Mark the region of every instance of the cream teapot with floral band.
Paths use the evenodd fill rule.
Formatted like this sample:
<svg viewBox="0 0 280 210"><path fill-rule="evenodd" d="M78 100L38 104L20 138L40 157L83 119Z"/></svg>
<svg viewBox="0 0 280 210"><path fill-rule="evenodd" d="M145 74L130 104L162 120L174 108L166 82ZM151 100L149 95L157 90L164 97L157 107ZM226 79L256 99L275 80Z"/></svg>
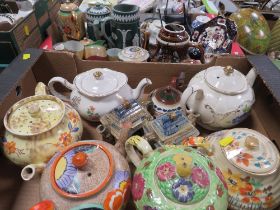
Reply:
<svg viewBox="0 0 280 210"><path fill-rule="evenodd" d="M198 116L197 123L203 127L210 130L217 130L232 127L238 124L248 117L252 106L254 104L255 100L254 92L252 88L256 77L256 72L252 68L246 76L229 66L225 67L217 66L213 66L196 74L190 81L187 88L183 93L180 101L182 109L195 116ZM186 110L186 104L189 109Z"/></svg>
<svg viewBox="0 0 280 210"><path fill-rule="evenodd" d="M280 165L279 152L274 144L265 136L256 131L245 128L236 128L229 130L225 130L213 133L206 138L211 146L212 154L210 157L216 165L219 165L227 183L229 195L229 209L236 210L270 210L275 209L280 203Z"/></svg>
<svg viewBox="0 0 280 210"><path fill-rule="evenodd" d="M7 112L4 118L4 125L6 129L3 143L5 156L16 164L22 166L26 166L23 170L22 176L24 180L26 177L27 168L31 169L31 173L41 169L48 160L59 150L67 146L80 139L82 134L83 128L79 114L69 105L64 103L59 99L53 96L46 94L44 83L38 83L35 92L35 96L31 96L23 99L13 105Z"/></svg>
<svg viewBox="0 0 280 210"><path fill-rule="evenodd" d="M138 210L184 210L188 209L197 210L226 210L228 205L228 195L225 181L218 167L215 166L212 161L197 150L190 147L182 146L166 145L153 151L151 147L146 140L139 136L132 136L126 141L125 148L128 156L137 168L135 172L132 184L132 196ZM133 147L137 147L143 154L142 162Z"/></svg>
<svg viewBox="0 0 280 210"><path fill-rule="evenodd" d="M152 84L151 80L145 78L140 81L136 89L132 89L127 83L128 79L126 75L123 73L111 70L107 68L96 68L80 74L75 77L73 84L69 83L66 79L60 77L56 77L52 78L49 82L49 88L51 93L65 101L70 102L73 106L80 114L84 118L91 121L99 121L100 117L101 116L109 112L118 106L132 99L137 99L140 97L146 86ZM58 83L56 82L60 83L72 91L70 97L70 98L63 95L57 92L54 88L54 83Z"/></svg>

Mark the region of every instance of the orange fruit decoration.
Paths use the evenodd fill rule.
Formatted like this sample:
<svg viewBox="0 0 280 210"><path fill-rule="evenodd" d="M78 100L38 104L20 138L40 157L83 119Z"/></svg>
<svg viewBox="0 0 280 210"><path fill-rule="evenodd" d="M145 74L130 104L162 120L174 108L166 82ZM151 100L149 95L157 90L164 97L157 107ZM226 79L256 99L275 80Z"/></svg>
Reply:
<svg viewBox="0 0 280 210"><path fill-rule="evenodd" d="M38 203L29 209L30 210L55 210L55 208L54 203L50 200L45 200L43 201L42 201Z"/></svg>

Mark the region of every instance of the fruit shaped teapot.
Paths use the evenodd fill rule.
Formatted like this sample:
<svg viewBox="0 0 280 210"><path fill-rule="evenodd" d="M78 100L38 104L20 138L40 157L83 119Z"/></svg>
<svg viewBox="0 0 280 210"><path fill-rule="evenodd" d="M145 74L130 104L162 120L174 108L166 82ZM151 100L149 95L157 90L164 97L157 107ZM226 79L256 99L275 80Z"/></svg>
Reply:
<svg viewBox="0 0 280 210"><path fill-rule="evenodd" d="M279 156L279 152L274 144L265 136L256 131L245 128L235 128L228 130L223 130L212 134L206 137L209 143L213 153L210 157L216 165L219 165L227 183L229 196L229 209L236 210L252 210L250 209L267 210L278 209L280 202L280 172L279 165L280 161Z"/></svg>
<svg viewBox="0 0 280 210"><path fill-rule="evenodd" d="M252 106L255 100L254 93L252 87L256 77L256 72L252 68L246 76L229 66L225 67L217 66L213 66L196 74L190 81L186 90L184 91L180 102L182 107L186 112L195 116L199 115L197 121L198 124L207 129L212 130L220 130L218 129L233 127L246 119L250 112ZM185 104L187 104L188 109L187 110Z"/></svg>
<svg viewBox="0 0 280 210"><path fill-rule="evenodd" d="M49 82L49 88L51 93L65 101L70 102L74 107L79 112L81 116L88 120L93 121L99 121L99 117L109 112L116 107L124 103L126 100L137 99L139 98L144 90L145 86L152 84L151 80L145 78L141 80L136 89L132 89L127 83L128 77L123 73L111 70L107 68L97 68L84 72L76 76L72 85L65 79L61 77L56 77L52 78ZM57 82L60 83L72 91L70 97L70 98L63 95L55 91L53 84Z"/></svg>
<svg viewBox="0 0 280 210"><path fill-rule="evenodd" d="M167 210L180 210L191 209L195 210L208 209L226 210L228 205L228 195L224 179L219 170L208 157L205 156L197 150L190 147L166 145L153 151L151 147L146 140L139 136L131 136L126 142L125 147L128 156L137 168L134 175L132 186L132 196L138 210L146 209ZM135 145L142 153L144 158L142 162L134 149Z"/></svg>
<svg viewBox="0 0 280 210"><path fill-rule="evenodd" d="M55 153L62 148L80 139L82 134L83 129L80 116L70 105L64 103L56 97L47 94L43 83L38 83L38 84L35 90L35 96L31 96L23 99L14 104L7 112L4 118L4 125L6 129L3 140L4 153L9 160L20 166L26 166L23 170L23 178L25 179L24 172L28 167L34 174L36 170L41 170L45 163L48 162Z"/></svg>
<svg viewBox="0 0 280 210"><path fill-rule="evenodd" d="M124 207L129 198L131 181L130 178L130 171L128 163L124 157L120 154L114 146L103 141L94 140L90 141L83 141L77 142L70 146L59 152L50 160L42 174L40 182L40 198L43 200L48 200L54 203L55 209L60 210L97 209L116 210Z"/></svg>

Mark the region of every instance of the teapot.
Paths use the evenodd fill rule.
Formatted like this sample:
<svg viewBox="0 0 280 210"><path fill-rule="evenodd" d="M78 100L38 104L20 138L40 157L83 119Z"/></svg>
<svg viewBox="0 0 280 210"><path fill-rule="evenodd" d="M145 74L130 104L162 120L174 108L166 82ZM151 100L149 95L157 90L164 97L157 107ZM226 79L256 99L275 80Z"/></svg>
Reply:
<svg viewBox="0 0 280 210"><path fill-rule="evenodd" d="M206 137L206 140L209 142L211 150L213 151L210 157L214 162L215 164L219 165L228 187L229 199L229 209L236 210L248 210L252 209L267 210L277 209L280 203L280 194L279 189L280 185L279 152L275 145L265 136L256 131L245 128L234 128L234 129L218 131Z"/></svg>
<svg viewBox="0 0 280 210"><path fill-rule="evenodd" d="M131 182L130 177L130 171L129 166L126 160L117 150L114 146L103 141L95 140L90 141L83 141L77 142L70 146L59 152L50 160L42 174L40 182L40 198L43 200L47 200L52 201L56 209L62 210L93 209L103 209L114 210L121 209L127 202L129 198Z"/></svg>
<svg viewBox="0 0 280 210"><path fill-rule="evenodd" d="M141 80L136 89L132 89L127 83L127 76L123 73L111 70L107 68L96 68L91 70L84 72L78 75L74 79L74 84L69 83L67 80L61 77L56 77L52 78L49 82L49 88L51 93L65 101L70 102L74 107L79 112L81 116L88 120L93 121L99 121L99 117L109 112L116 107L128 100L134 99L138 99L144 90L145 86L152 84L151 80L145 78ZM72 90L70 98L63 95L59 93L54 89L54 85L56 82L60 83L68 89Z"/></svg>
<svg viewBox="0 0 280 210"><path fill-rule="evenodd" d="M70 40L81 40L84 36L85 34L84 17L83 13L79 10L79 7L75 4L70 2L70 0L66 0L65 3L61 4L60 10L58 12L58 17L57 19L59 28L63 36L63 40L65 41Z"/></svg>
<svg viewBox="0 0 280 210"><path fill-rule="evenodd" d="M41 170L43 166L57 151L74 142L81 139L83 129L81 120L79 114L69 105L64 103L56 97L47 94L43 83L38 83L38 84L35 90L35 96L31 96L23 99L14 104L6 113L4 120L5 132L3 140L3 147L5 156L15 164L36 170Z"/></svg>
<svg viewBox="0 0 280 210"><path fill-rule="evenodd" d="M196 149L189 147L169 145L165 145L153 151L148 142L140 136L132 136L126 141L125 148L128 156L137 168L134 175L132 185L132 192L133 200L136 205L137 209L154 209L175 210L191 209L195 210L208 209L226 210L228 205L228 195L223 176L219 173L220 171L209 158L205 156ZM135 151L134 146L144 155L142 161Z"/></svg>
<svg viewBox="0 0 280 210"><path fill-rule="evenodd" d="M182 109L188 113L197 116L197 123L201 126L209 130L218 130L223 128L227 128L235 126L247 118L250 112L251 108L255 101L254 92L252 88L254 82L257 75L254 69L251 69L246 76L229 66L225 67L217 66L213 66L196 74L190 81L187 88L183 93L180 101ZM186 104L189 109L186 109Z"/></svg>

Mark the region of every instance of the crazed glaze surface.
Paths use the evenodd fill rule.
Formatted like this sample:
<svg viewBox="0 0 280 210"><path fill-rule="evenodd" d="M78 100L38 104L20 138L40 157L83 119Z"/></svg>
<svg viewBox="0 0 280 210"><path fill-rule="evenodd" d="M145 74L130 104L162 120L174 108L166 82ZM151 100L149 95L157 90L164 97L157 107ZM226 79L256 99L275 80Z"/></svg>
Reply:
<svg viewBox="0 0 280 210"><path fill-rule="evenodd" d="M271 141L259 133L249 129L241 128L239 129L225 130L213 133L207 137L208 140L212 147L214 154L209 157L214 161L214 163L220 166L223 175L227 184L229 192L229 209L238 210L242 210L257 209L261 210L268 209L274 209L280 204L280 197L279 190L280 186L279 165L274 167L275 160L279 162L279 153ZM242 140L247 137L252 136L262 141L260 141L259 149L250 151L244 151ZM223 148L219 145L219 141L224 138L230 136L234 137L234 141L224 148L228 153L223 153ZM267 167L272 169L273 174L259 175L245 172L244 170L253 170L257 172L263 171ZM235 151L235 156L231 159L228 160L226 154L229 156ZM270 159L270 156L274 156L275 154L277 158ZM268 151L265 151L264 144L265 144ZM273 172L274 168L278 170Z"/></svg>
<svg viewBox="0 0 280 210"><path fill-rule="evenodd" d="M128 200L131 182L130 177L130 172L128 164L124 157L111 145L102 141L82 141L84 142L74 144L73 147L60 157L61 153L57 153L48 164L42 175L40 186L40 195L42 200L46 199L51 200L55 203L55 207L60 210L65 210L74 209L82 206L87 207L95 207L98 209L113 210L120 209L125 205ZM81 169L76 168L72 163L72 156L78 152L85 152L88 156L88 160L86 166ZM89 194L79 198L71 198L71 195L75 196L79 196L99 186L101 187L96 193L91 195ZM61 194L52 186L50 178L54 178L56 184L62 191L68 193L69 197ZM103 184L102 183L108 174L111 167L113 168L112 174L109 180ZM103 146L107 152L106 153L98 145ZM113 161L109 162L109 157L111 157ZM52 169L54 169L54 174L52 174Z"/></svg>

